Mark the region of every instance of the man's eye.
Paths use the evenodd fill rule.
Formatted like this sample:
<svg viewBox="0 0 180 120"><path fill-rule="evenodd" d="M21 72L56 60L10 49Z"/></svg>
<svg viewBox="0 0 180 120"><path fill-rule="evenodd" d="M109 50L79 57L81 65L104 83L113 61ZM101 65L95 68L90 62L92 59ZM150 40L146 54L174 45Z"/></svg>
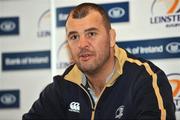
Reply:
<svg viewBox="0 0 180 120"><path fill-rule="evenodd" d="M89 32L88 35L88 37L92 37L96 36L96 32Z"/></svg>
<svg viewBox="0 0 180 120"><path fill-rule="evenodd" d="M79 36L77 35L72 35L68 38L71 40L75 40L79 39Z"/></svg>

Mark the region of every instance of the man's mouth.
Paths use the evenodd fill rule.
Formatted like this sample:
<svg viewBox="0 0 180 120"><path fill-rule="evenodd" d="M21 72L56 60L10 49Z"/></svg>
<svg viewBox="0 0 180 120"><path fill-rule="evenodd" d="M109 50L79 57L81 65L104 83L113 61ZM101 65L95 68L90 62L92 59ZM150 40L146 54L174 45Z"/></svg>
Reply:
<svg viewBox="0 0 180 120"><path fill-rule="evenodd" d="M82 54L79 56L81 62L82 61L86 61L91 60L89 59L93 56L89 54Z"/></svg>

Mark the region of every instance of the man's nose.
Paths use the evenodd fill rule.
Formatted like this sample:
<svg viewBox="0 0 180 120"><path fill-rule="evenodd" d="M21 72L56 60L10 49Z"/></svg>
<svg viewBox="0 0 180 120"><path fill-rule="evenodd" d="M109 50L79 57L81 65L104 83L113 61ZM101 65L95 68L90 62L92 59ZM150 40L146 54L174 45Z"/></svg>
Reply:
<svg viewBox="0 0 180 120"><path fill-rule="evenodd" d="M82 38L81 36L78 44L79 48L85 48L89 46L89 42L88 39L87 39L83 36Z"/></svg>

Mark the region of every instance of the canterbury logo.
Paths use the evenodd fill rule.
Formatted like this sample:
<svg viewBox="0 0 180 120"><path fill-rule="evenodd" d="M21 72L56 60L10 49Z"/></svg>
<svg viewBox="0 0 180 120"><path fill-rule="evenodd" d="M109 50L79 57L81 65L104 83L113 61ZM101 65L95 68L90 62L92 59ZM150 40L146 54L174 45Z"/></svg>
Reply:
<svg viewBox="0 0 180 120"><path fill-rule="evenodd" d="M78 102L71 102L69 106L70 107L69 111L74 112L75 112L79 113L80 111L80 103Z"/></svg>

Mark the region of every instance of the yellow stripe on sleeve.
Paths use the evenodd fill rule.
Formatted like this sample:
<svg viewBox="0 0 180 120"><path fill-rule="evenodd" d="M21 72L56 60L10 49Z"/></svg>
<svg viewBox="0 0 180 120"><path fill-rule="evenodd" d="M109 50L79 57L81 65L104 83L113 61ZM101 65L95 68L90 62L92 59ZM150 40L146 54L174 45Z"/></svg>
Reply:
<svg viewBox="0 0 180 120"><path fill-rule="evenodd" d="M146 71L152 76L152 85L155 92L156 98L157 96L158 106L161 111L161 120L166 120L166 111L163 104L162 96L161 96L159 88L157 84L157 74L153 72L151 68L148 63L142 63L141 61L132 59L130 58L127 59L127 60L132 63L135 63L140 66L142 65L145 66Z"/></svg>

